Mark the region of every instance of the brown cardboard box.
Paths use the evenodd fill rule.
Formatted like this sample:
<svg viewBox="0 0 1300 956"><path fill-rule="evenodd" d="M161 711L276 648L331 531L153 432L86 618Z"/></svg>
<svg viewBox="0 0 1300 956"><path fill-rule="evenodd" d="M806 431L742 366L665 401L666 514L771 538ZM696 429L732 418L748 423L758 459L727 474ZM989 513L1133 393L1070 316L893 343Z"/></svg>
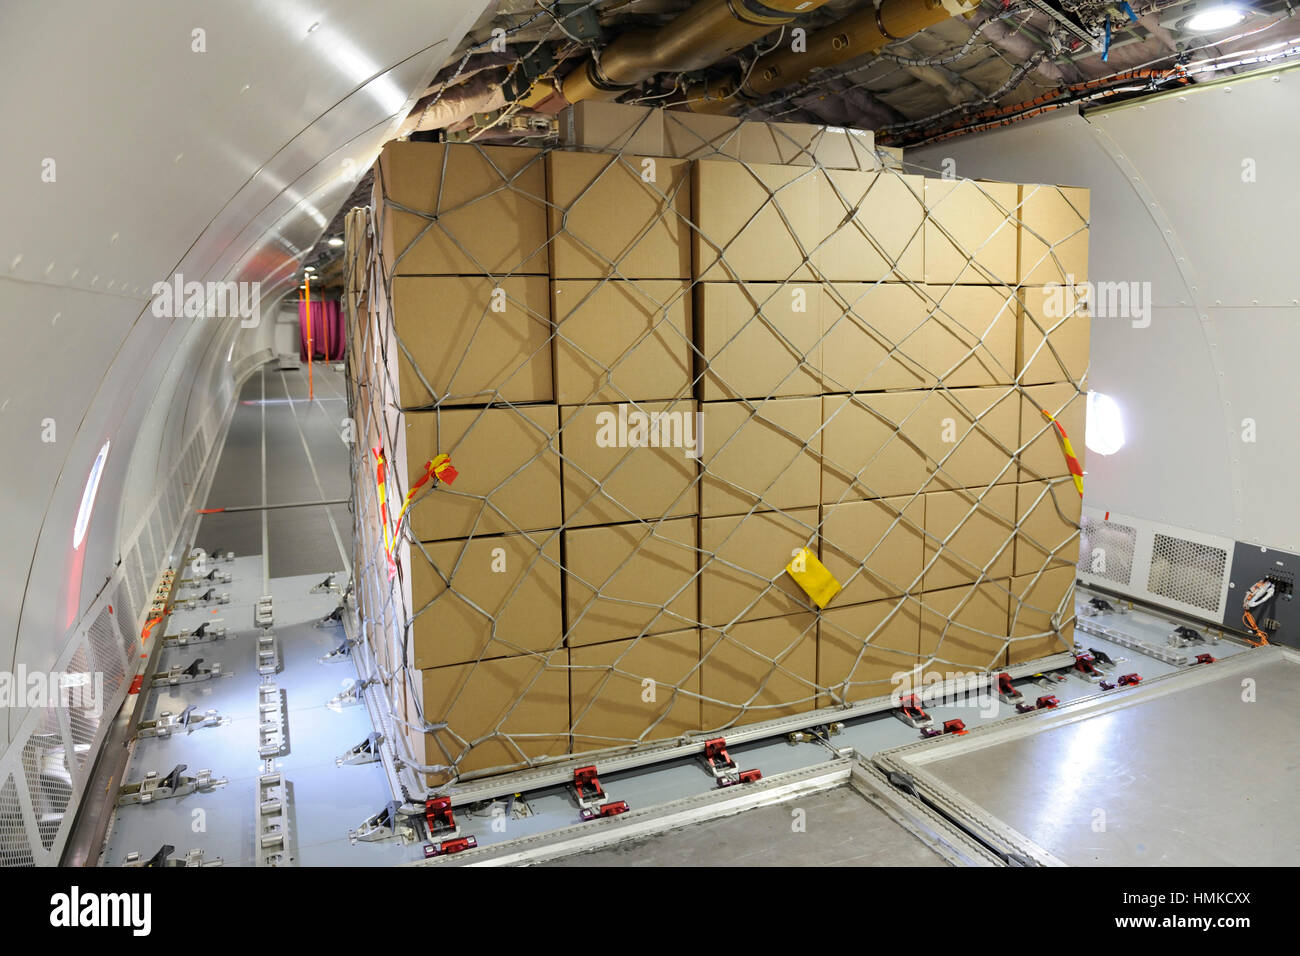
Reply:
<svg viewBox="0 0 1300 956"><path fill-rule="evenodd" d="M1010 608L1013 641L1009 649L1009 664L1037 660L1058 653L1072 650L1075 620L1074 599L1075 568L1058 565L1042 572L1012 579L1012 598Z"/></svg>
<svg viewBox="0 0 1300 956"><path fill-rule="evenodd" d="M812 280L815 274L806 262L821 238L820 205L823 173L810 167L763 164L743 164L722 160L701 160L694 163L694 219L698 229L692 233L695 277L709 281L763 281Z"/></svg>
<svg viewBox="0 0 1300 956"><path fill-rule="evenodd" d="M702 716L703 728L710 730L771 720L812 710L821 704L816 685L817 659L817 615L802 613L733 625L724 631L711 628L703 629L701 638L702 658L701 670Z"/></svg>
<svg viewBox="0 0 1300 956"><path fill-rule="evenodd" d="M784 398L756 401L708 402L702 404L701 460L704 470L701 485L701 516L708 517L749 513L751 508L784 510L817 505L821 492L821 398L806 398Z"/></svg>
<svg viewBox="0 0 1300 956"><path fill-rule="evenodd" d="M934 658L923 670L924 676L940 675L947 679L956 673L966 673L1004 667L1006 663L1006 643L1008 631L1009 578L996 581L922 593L920 653L923 659Z"/></svg>
<svg viewBox="0 0 1300 956"><path fill-rule="evenodd" d="M1058 285L1051 288L1031 287L1021 290L1017 368L1020 384L1027 385L1067 382L1080 383L1088 369L1090 356L1090 321L1087 305L1071 286Z"/></svg>
<svg viewBox="0 0 1300 956"><path fill-rule="evenodd" d="M928 490L960 488L981 488L993 483L1011 483L1017 480L1017 469L1012 456L1018 447L1017 407L1020 399L1016 390L1000 386L963 388L921 393L927 396L906 426L907 434L927 452L934 477Z"/></svg>
<svg viewBox="0 0 1300 956"><path fill-rule="evenodd" d="M1016 286L1017 271L1019 188L1016 184L965 180L925 179L925 282L937 285L964 284L992 284L1008 287Z"/></svg>
<svg viewBox="0 0 1300 956"><path fill-rule="evenodd" d="M1090 214L1090 192L1085 188L1045 185L1021 185L1020 189L1019 282L1025 285L1044 285L1050 283L1081 283L1088 279L1088 222Z"/></svg>
<svg viewBox="0 0 1300 956"><path fill-rule="evenodd" d="M1016 519L1019 528L1015 548L1014 574L1018 576L1033 574L1046 565L1063 565L1074 567L1079 559L1081 505L1082 501L1071 478L1055 478L1048 481L1023 482L1017 485Z"/></svg>
<svg viewBox="0 0 1300 956"><path fill-rule="evenodd" d="M928 592L974 582L980 578L1007 578L1012 572L1015 547L1016 485L995 485L988 489L932 492L925 495L925 562L929 567L924 576L923 587Z"/></svg>
<svg viewBox="0 0 1300 956"><path fill-rule="evenodd" d="M543 532L531 535L482 536L464 540L427 543L410 549L409 573L412 598L412 667L422 669L553 649L560 645L563 628L560 595L560 545L558 532Z"/></svg>
<svg viewBox="0 0 1300 956"><path fill-rule="evenodd" d="M636 523L567 529L563 532L565 549L566 644L573 647L677 630L697 620L698 604L696 518L691 517L646 524Z"/></svg>
<svg viewBox="0 0 1300 956"><path fill-rule="evenodd" d="M822 501L826 504L852 500L912 494L924 487L930 475L929 462L923 450L910 435L912 420L931 393L924 391L899 391L823 397L822 468ZM904 426L910 434L899 433Z"/></svg>
<svg viewBox="0 0 1300 956"><path fill-rule="evenodd" d="M700 633L697 627L662 634L571 649L570 712L574 735L574 753L675 737L700 730Z"/></svg>
<svg viewBox="0 0 1300 956"><path fill-rule="evenodd" d="M428 541L462 538L475 534L541 530L560 526L560 459L550 444L559 422L555 406L518 406L513 408L451 409L432 412L409 412L404 415L407 450L407 489L424 474L424 465L439 453L447 453L459 473L453 484L423 490L413 503L409 515L411 529L417 540ZM400 507L394 488L389 510L394 519Z"/></svg>
<svg viewBox="0 0 1300 956"><path fill-rule="evenodd" d="M794 552L803 547L817 548L817 508L806 508L788 512L761 512L745 515L701 519L700 622L706 625L725 627L735 621L780 616L814 609L811 601L785 570Z"/></svg>
<svg viewBox="0 0 1300 956"><path fill-rule="evenodd" d="M923 533L926 495L847 501L835 505L824 505L821 512L821 561L841 584L842 590L832 598L829 607L837 608L901 595L909 590L919 591L921 584L917 580L923 568Z"/></svg>
<svg viewBox="0 0 1300 956"><path fill-rule="evenodd" d="M663 111L654 107L623 104L598 100L583 100L563 110L558 117L560 143L565 146L605 152L625 152L640 155L657 156L664 155Z"/></svg>
<svg viewBox="0 0 1300 956"><path fill-rule="evenodd" d="M1056 430L1042 413L1044 409L1056 417L1065 431L1081 466L1086 467L1086 394L1077 390L1074 384L1036 385L1023 390L1021 404L1020 443L1022 447L1020 480L1028 480L1069 476L1069 471L1064 450Z"/></svg>
<svg viewBox="0 0 1300 956"><path fill-rule="evenodd" d="M376 188L381 200L376 212L382 219L384 266L394 275L508 274L517 275L544 275L548 272L545 173L541 150L528 148L401 142L390 142L379 156ZM425 214L409 213L381 203L385 200ZM429 216L439 217L431 227Z"/></svg>
<svg viewBox="0 0 1300 956"><path fill-rule="evenodd" d="M874 150L874 137L871 131L792 123L773 123L740 120L732 117L669 110L663 112L665 155L694 159L728 159L751 163L807 166L812 165L849 169L873 169L880 165Z"/></svg>
<svg viewBox="0 0 1300 956"><path fill-rule="evenodd" d="M919 336L930 338L928 317L935 306L922 287L900 283L829 283L822 287L826 293L823 317L822 366L825 393L869 392L878 390L919 388L934 381L934 376L927 366L931 359Z"/></svg>
<svg viewBox="0 0 1300 956"><path fill-rule="evenodd" d="M924 189L922 177L887 171L863 171L826 169L819 180L819 228L813 262L823 278L832 281L924 281Z"/></svg>
<svg viewBox="0 0 1300 956"><path fill-rule="evenodd" d="M426 734L410 732L417 758L427 765L448 765L457 760L459 775L491 769L501 772L525 766L525 759L564 755L570 751L568 650L560 650L547 657L519 656L421 671L419 704L425 720L435 723L445 722L448 729ZM430 785L448 782L454 774L425 774ZM412 701L406 711L413 719L417 712Z"/></svg>
<svg viewBox="0 0 1300 956"><path fill-rule="evenodd" d="M914 599L880 601L827 609L820 616L818 634L818 684L829 689L833 702L846 704L890 695L903 684L915 685L919 660L919 607Z"/></svg>
<svg viewBox="0 0 1300 956"><path fill-rule="evenodd" d="M554 344L556 402L577 405L590 401L607 402L664 400L690 396L692 378L691 309L687 283L674 280L557 280L552 283L556 336Z"/></svg>
<svg viewBox="0 0 1300 956"><path fill-rule="evenodd" d="M885 168L900 170L904 169L904 152L902 148L876 145L875 150L878 158Z"/></svg>
<svg viewBox="0 0 1300 956"><path fill-rule="evenodd" d="M404 276L393 278L393 319L401 346L391 345L397 357L400 407L407 408L429 407L440 401L444 406L492 402L552 401L550 304L547 279L536 275L497 279L469 276Z"/></svg>
<svg viewBox="0 0 1300 956"><path fill-rule="evenodd" d="M973 285L924 286L932 302L932 312L923 326L903 346L907 354L928 369L930 376L924 384L930 385L940 380L949 388L1013 384L1016 375L1017 303L1014 293L998 287Z"/></svg>
<svg viewBox="0 0 1300 956"><path fill-rule="evenodd" d="M622 403L615 405L564 406L560 411L561 424L560 447L563 458L563 498L565 526L571 527L698 514L697 460L699 435L695 401L681 400L673 402Z"/></svg>
<svg viewBox="0 0 1300 956"><path fill-rule="evenodd" d="M819 283L741 283L709 282L696 285L696 333L701 362L699 396L705 400L741 398L762 399L774 396L808 396L821 394L822 330L825 295Z"/></svg>
<svg viewBox="0 0 1300 956"><path fill-rule="evenodd" d="M549 182L552 277L562 279L612 277L626 279L683 279L692 276L688 218L691 210L690 162L682 160L626 154L621 155L554 151L547 154Z"/></svg>

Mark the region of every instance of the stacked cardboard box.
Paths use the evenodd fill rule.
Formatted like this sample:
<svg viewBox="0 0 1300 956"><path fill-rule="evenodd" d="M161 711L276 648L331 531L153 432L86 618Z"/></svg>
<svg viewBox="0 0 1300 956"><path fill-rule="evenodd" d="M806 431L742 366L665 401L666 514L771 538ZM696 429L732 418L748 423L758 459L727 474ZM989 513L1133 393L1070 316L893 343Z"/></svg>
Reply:
<svg viewBox="0 0 1300 956"><path fill-rule="evenodd" d="M899 678L995 668L1069 648L1062 608L1072 582L1080 502L1044 408L1057 414L1079 452L1084 448L1080 380L1087 364L1087 318L1049 284L1086 278L1086 191L924 179L883 163L867 133L588 103L562 117L563 150L392 143L377 163L372 268L358 279L355 390L358 418L358 565L375 579L359 590L380 635L371 639L412 758L431 785L577 753L713 730L890 694ZM784 569L808 548L844 587L820 609ZM399 535L390 526L436 455L448 454L459 476L417 491ZM381 502L377 451L388 469Z"/></svg>

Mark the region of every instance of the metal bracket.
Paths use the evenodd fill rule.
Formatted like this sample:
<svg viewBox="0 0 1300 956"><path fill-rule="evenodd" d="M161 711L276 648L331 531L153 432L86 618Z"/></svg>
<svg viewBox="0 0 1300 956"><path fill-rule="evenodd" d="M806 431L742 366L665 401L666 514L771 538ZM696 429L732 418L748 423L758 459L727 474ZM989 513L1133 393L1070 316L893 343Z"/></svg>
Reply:
<svg viewBox="0 0 1300 956"><path fill-rule="evenodd" d="M322 581L311 588L309 593L325 593L333 591L339 591L343 590L335 583L336 574L331 573Z"/></svg>
<svg viewBox="0 0 1300 956"><path fill-rule="evenodd" d="M196 577L182 578L180 583L191 587L198 588L208 586L202 582L210 584L230 584L233 576L231 570L214 568Z"/></svg>
<svg viewBox="0 0 1300 956"><path fill-rule="evenodd" d="M269 630L265 630L257 637L257 671L259 675L267 676L276 674L280 669L280 659L275 634Z"/></svg>
<svg viewBox="0 0 1300 956"><path fill-rule="evenodd" d="M164 845L149 859L142 859L139 851L133 851L127 854L122 866L134 868L169 868L218 867L223 865L223 860L219 857L209 861L204 859L204 851L200 848L189 849L183 857L173 857L175 849L173 845Z"/></svg>
<svg viewBox="0 0 1300 956"><path fill-rule="evenodd" d="M342 626L344 608L342 604L336 607L328 614L315 622L315 626L319 628L327 627Z"/></svg>
<svg viewBox="0 0 1300 956"><path fill-rule="evenodd" d="M159 777L157 770L148 772L143 780L122 786L119 790L116 806L154 803L159 800L182 796L197 792L205 792L226 783L226 778L214 778L209 770L200 770L194 777L183 774L187 768L185 764L179 764L164 777Z"/></svg>
<svg viewBox="0 0 1300 956"><path fill-rule="evenodd" d="M929 715L922 709L920 699L915 695L909 695L901 698L899 706L893 713L897 718L914 729L927 729L932 727L933 722Z"/></svg>
<svg viewBox="0 0 1300 956"><path fill-rule="evenodd" d="M1004 703L1015 704L1025 701L1023 694L1015 688L1011 674L1003 672L996 677L996 689L999 700Z"/></svg>
<svg viewBox="0 0 1300 956"><path fill-rule="evenodd" d="M180 684L195 683L205 681L222 676L221 663L215 663L210 667L202 667L204 658L199 658L183 669L178 663L166 671L154 673L151 678L151 686L168 685L174 686Z"/></svg>
<svg viewBox="0 0 1300 956"><path fill-rule="evenodd" d="M290 863L289 833L290 829L289 796L287 785L281 772L259 775L256 796L257 841L256 850L256 865L271 867Z"/></svg>
<svg viewBox="0 0 1300 956"><path fill-rule="evenodd" d="M806 730L793 732L787 735L787 741L792 745L811 742L824 741L843 732L845 726L843 722L833 722L815 727Z"/></svg>
<svg viewBox="0 0 1300 956"><path fill-rule="evenodd" d="M163 643L165 647L171 647L186 646L212 642L226 637L227 632L220 617L203 623L192 630L183 634L170 635L164 636Z"/></svg>
<svg viewBox="0 0 1300 956"><path fill-rule="evenodd" d="M343 754L335 758L336 766L369 764L380 760L379 747L383 740L383 735L376 731L372 731L362 742L354 746Z"/></svg>
<svg viewBox="0 0 1300 956"><path fill-rule="evenodd" d="M272 626L274 622L273 599L271 595L264 595L257 600L254 610L254 622L255 626L263 628L268 628Z"/></svg>
<svg viewBox="0 0 1300 956"><path fill-rule="evenodd" d="M214 588L210 588L202 594L189 596L178 601L179 606L189 611L201 607L230 604L230 592L219 592Z"/></svg>
<svg viewBox="0 0 1300 956"><path fill-rule="evenodd" d="M189 705L179 714L173 714L167 711L161 711L156 719L141 721L137 728L136 739L155 738L168 738L174 733L182 730L188 734L197 728L221 726L231 721L227 718L222 718L216 709L210 709L199 716L194 716L195 705Z"/></svg>
<svg viewBox="0 0 1300 956"><path fill-rule="evenodd" d="M362 697L362 692L369 685L370 681L353 682L352 686L331 698L326 705L330 710L340 711L345 707L355 706L363 702Z"/></svg>
<svg viewBox="0 0 1300 956"><path fill-rule="evenodd" d="M274 681L266 680L259 686L259 756L265 758L283 755L288 752L288 736L286 730L286 704L284 692L280 690Z"/></svg>
<svg viewBox="0 0 1300 956"><path fill-rule="evenodd" d="M740 784L758 782L763 775L756 769L741 771L727 751L725 738L716 738L705 742L703 757L706 766L717 781L717 787L725 787Z"/></svg>
<svg viewBox="0 0 1300 956"><path fill-rule="evenodd" d="M362 842L382 842L397 839L404 844L414 842L417 838L416 829L401 811L401 805L396 801L390 801L384 809L368 818L354 830L349 831L349 839L352 845Z"/></svg>
<svg viewBox="0 0 1300 956"><path fill-rule="evenodd" d="M329 664L342 662L350 659L352 651L355 641L345 639L333 650L317 659L322 663Z"/></svg>

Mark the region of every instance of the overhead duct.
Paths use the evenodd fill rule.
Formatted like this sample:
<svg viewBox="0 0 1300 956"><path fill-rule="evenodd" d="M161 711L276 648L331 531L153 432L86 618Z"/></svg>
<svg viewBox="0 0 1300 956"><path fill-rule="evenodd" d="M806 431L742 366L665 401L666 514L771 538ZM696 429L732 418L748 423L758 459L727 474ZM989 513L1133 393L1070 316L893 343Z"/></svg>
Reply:
<svg viewBox="0 0 1300 956"><path fill-rule="evenodd" d="M978 9L978 0L881 0L878 6L871 6L809 35L806 51L796 52L790 47L783 47L759 59L743 84L735 76L687 92L686 105L691 111L707 113L728 113L740 107L743 101L755 99L802 81L813 73L878 51L886 45L959 15L967 15Z"/></svg>
<svg viewBox="0 0 1300 956"><path fill-rule="evenodd" d="M629 88L658 73L677 73L702 69L823 5L826 0L700 0L663 28L632 31L619 36L602 51L598 59L589 58L564 77L560 92L568 104L590 99L612 100Z"/></svg>

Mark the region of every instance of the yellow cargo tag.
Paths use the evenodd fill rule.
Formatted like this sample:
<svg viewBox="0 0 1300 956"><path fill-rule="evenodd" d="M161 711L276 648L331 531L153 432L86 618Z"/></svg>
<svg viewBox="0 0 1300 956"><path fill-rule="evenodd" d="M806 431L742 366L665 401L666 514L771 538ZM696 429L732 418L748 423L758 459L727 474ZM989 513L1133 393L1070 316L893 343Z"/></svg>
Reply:
<svg viewBox="0 0 1300 956"><path fill-rule="evenodd" d="M835 595L841 590L842 586L809 548L803 548L798 550L785 570L806 593L819 609L824 608Z"/></svg>

